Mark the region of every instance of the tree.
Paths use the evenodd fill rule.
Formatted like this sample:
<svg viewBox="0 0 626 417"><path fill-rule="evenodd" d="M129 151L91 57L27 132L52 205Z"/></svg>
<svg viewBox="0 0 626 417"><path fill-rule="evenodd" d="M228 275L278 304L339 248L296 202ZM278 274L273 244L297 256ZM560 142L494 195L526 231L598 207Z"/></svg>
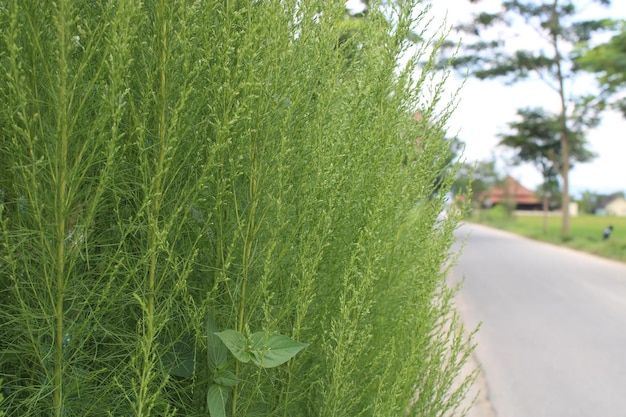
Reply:
<svg viewBox="0 0 626 417"><path fill-rule="evenodd" d="M559 115L549 113L541 108L518 109L517 113L521 120L509 123L509 128L513 133L501 134L499 145L507 147L514 151L513 162L517 164L530 163L536 167L542 175L543 179L541 190L544 204L544 232L547 232L547 214L549 197L551 192L558 184L559 173L563 174L564 158L562 143L560 138L561 132L561 124ZM595 155L585 147L586 143L583 128L568 132L570 149L569 156L569 166L573 167L573 162L586 162L591 160Z"/></svg>
<svg viewBox="0 0 626 417"><path fill-rule="evenodd" d="M463 44L461 53L450 61L455 68L466 70L473 76L479 79L502 78L512 84L533 78L543 80L548 87L557 94L559 110L559 137L563 162L560 168L563 189L562 198L563 215L561 235L566 236L570 233L569 206L569 181L571 142L571 132L575 131L572 119L574 109L586 106L588 111L591 107L592 100L574 95L567 83L574 79L574 63L568 52L581 42L587 42L595 31L607 28L609 20L576 20L578 16L576 2L567 0L531 1L510 0L502 2L501 10L496 13L479 13L470 23L456 28L468 38L473 40ZM528 31L534 31L540 43L534 48L512 50L506 47L515 33L515 29L520 27L526 30L525 36L529 36ZM608 5L610 0L596 0L601 4ZM505 38L494 34L504 33L511 36ZM496 28L502 32L489 31ZM456 48L456 43L447 45Z"/></svg>
<svg viewBox="0 0 626 417"><path fill-rule="evenodd" d="M588 214L593 214L597 206L603 201L608 198L611 194L600 193L589 190L585 190L581 195L578 201L581 212Z"/></svg>
<svg viewBox="0 0 626 417"><path fill-rule="evenodd" d="M602 89L602 94L604 99L609 100L614 99L613 106L616 107L626 116L626 98L623 94L626 89L626 22L622 21L620 32L614 36L607 42L588 49L587 45L583 45L578 52L579 56L576 59L576 63L580 69L594 73L598 75L598 81Z"/></svg>

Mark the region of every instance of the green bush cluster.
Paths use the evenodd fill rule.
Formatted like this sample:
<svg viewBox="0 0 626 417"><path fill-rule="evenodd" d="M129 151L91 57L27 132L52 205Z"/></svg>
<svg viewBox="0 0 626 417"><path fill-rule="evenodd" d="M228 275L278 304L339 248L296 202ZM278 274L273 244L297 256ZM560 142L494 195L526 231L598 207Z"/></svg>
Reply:
<svg viewBox="0 0 626 417"><path fill-rule="evenodd" d="M494 216L485 211L481 213L482 217L472 216L469 221L483 222L487 225L510 231L530 238L564 245L571 248L613 259L626 261L626 217L612 217L583 215L571 218L571 234L566 237L561 236L560 221L560 216L548 216L548 228L546 233L543 226L544 219L542 215L526 215L519 213L513 218L506 219L501 216ZM615 229L608 240L603 239L602 232L609 225L613 225Z"/></svg>
<svg viewBox="0 0 626 417"><path fill-rule="evenodd" d="M494 207L489 209L485 209L480 212L481 220L497 223L500 222L504 222L508 221L512 219L512 215L507 208L503 205L497 205Z"/></svg>
<svg viewBox="0 0 626 417"><path fill-rule="evenodd" d="M339 416L443 416L458 411L469 381L456 378L470 350L453 309L445 277L456 218L437 221L451 179L443 179L449 148L442 132L449 111L434 114L442 86L428 84L433 66L425 47L399 67L398 60L411 46L406 35L423 27L424 15L416 15L413 5L372 7L361 30L347 38L341 29L346 9L338 2L307 0L264 1L78 0L38 1L8 0L0 3L0 343L1 413L13 416ZM418 122L412 116L419 109L424 117Z"/></svg>

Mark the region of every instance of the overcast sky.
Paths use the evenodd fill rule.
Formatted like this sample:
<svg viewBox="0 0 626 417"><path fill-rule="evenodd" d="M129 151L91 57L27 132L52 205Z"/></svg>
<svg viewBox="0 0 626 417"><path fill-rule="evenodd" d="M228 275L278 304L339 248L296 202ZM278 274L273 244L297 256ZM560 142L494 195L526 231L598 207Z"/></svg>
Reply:
<svg viewBox="0 0 626 417"><path fill-rule="evenodd" d="M558 110L557 94L540 82L523 82L509 88L499 81L479 81L471 78L466 83L461 92L459 105L450 122L450 133L459 131L459 136L466 144L465 155L468 161L489 159L494 151L498 156L506 151L496 148L499 133L506 131L507 123L515 120L517 108L541 106ZM606 113L600 126L589 133L588 138L590 148L599 155L593 162L575 165L570 174L570 191L574 196L585 190L607 193L626 190L626 118L616 113ZM501 0L483 0L479 6L473 5L467 0L434 0L432 11L437 20L447 18L447 22L451 24L461 21L466 21L480 7L491 7L497 10ZM609 17L626 19L626 0L613 0L613 6L608 10L599 7L585 6L585 18ZM522 167L502 166L503 170L513 175L524 185L533 189L540 185L542 179L539 173L531 166ZM589 78L578 83L578 88L593 87L593 79ZM452 80L451 86L455 86L461 80ZM522 37L521 42L529 42L529 38ZM591 2L582 0L581 5Z"/></svg>

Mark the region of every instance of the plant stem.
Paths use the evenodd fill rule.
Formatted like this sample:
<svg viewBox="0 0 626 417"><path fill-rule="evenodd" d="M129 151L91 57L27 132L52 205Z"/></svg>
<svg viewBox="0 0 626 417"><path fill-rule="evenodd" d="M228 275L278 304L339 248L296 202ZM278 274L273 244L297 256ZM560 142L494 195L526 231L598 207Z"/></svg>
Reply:
<svg viewBox="0 0 626 417"><path fill-rule="evenodd" d="M142 380L142 386L140 392L138 411L139 416L150 414L149 386L152 372L152 353L155 334L155 305L156 289L159 240L159 218L161 205L163 176L166 152L166 98L167 28L166 16L161 16L161 26L160 30L161 48L159 71L159 108L158 131L159 155L154 180L154 188L152 204L149 217L150 229L148 246L150 251L147 291L147 307L144 339L146 343L143 353ZM159 4L159 11L164 12L165 3L161 0Z"/></svg>
<svg viewBox="0 0 626 417"><path fill-rule="evenodd" d="M244 333L247 286L252 260L252 248L255 240L256 228L256 211L258 204L258 169L257 148L258 144L256 135L253 134L253 140L251 152L251 166L249 188L250 209L244 238L243 254L242 259L243 264L242 275L241 292L237 325L237 332ZM233 389L232 414L235 417L238 397L238 388L236 385ZM238 375L239 369L239 365L237 362L234 374Z"/></svg>
<svg viewBox="0 0 626 417"><path fill-rule="evenodd" d="M55 342L53 408L55 416L60 417L63 413L63 394L62 390L63 380L64 303L65 273L65 233L66 223L65 219L67 207L67 173L68 139L67 78L68 74L67 55L68 36L67 31L67 0L59 0L57 20L59 35L59 79L57 126L60 137L60 146L57 163L57 179L55 212L56 222L56 289L55 312Z"/></svg>

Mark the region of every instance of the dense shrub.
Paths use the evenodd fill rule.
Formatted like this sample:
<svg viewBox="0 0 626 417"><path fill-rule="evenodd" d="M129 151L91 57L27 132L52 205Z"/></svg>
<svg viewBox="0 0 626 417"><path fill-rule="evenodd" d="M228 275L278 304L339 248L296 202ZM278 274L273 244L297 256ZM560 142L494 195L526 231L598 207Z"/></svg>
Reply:
<svg viewBox="0 0 626 417"><path fill-rule="evenodd" d="M359 32L347 38L342 31L343 5L325 1L212 1L60 0L56 2L14 0L0 3L0 169L1 214L0 281L0 375L3 398L0 410L11 416L238 416L438 416L454 413L466 386L453 383L469 349L450 303L453 293L443 281L456 219L436 222L450 181L442 178L449 150L442 128L449 113L434 113L442 86L426 84L433 70L415 67L427 48L398 68L399 57L408 51L407 31L422 29L422 15L415 22L411 5L372 7ZM270 368L271 354L291 360ZM411 116L420 108L422 122Z"/></svg>

